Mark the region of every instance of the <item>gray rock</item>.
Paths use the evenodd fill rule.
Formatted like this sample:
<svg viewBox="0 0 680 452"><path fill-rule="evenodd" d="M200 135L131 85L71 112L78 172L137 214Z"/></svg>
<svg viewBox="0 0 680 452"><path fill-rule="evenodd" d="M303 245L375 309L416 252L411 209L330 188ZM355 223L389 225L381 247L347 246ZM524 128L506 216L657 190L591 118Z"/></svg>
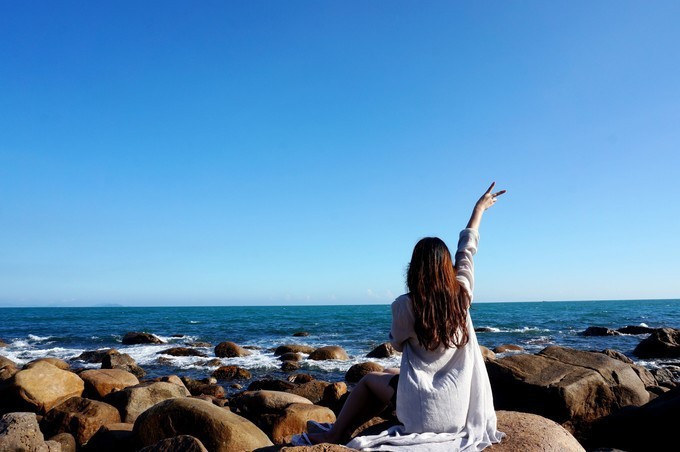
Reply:
<svg viewBox="0 0 680 452"><path fill-rule="evenodd" d="M0 419L0 451L14 451L47 452L49 447L45 444L44 437L39 427L35 413L17 412L3 415Z"/></svg>
<svg viewBox="0 0 680 452"><path fill-rule="evenodd" d="M122 390L108 394L104 400L118 409L121 415L121 419L125 422L131 423L135 421L139 415L152 406L167 399L187 397L191 395L186 388L180 386L169 382L155 382L153 383L143 383L139 385L128 387Z"/></svg>

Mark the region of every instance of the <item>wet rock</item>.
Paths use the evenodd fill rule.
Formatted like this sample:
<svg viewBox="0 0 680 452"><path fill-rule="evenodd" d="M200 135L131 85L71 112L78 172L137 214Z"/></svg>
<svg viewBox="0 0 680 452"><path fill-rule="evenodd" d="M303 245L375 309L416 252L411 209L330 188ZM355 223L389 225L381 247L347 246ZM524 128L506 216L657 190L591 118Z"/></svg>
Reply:
<svg viewBox="0 0 680 452"><path fill-rule="evenodd" d="M41 422L41 426L47 435L55 435L59 433L69 433L73 435L77 444L81 447L88 442L101 426L108 424L120 422L120 414L116 408L106 403L79 397L73 397L49 411L45 416Z"/></svg>
<svg viewBox="0 0 680 452"><path fill-rule="evenodd" d="M318 348L311 353L309 355L308 359L313 360L348 360L349 358L345 350L338 346L326 346Z"/></svg>
<svg viewBox="0 0 680 452"><path fill-rule="evenodd" d="M135 421L140 414L152 406L168 399L186 397L191 395L186 389L175 384L167 382L155 382L153 383L144 383L123 389L119 391L111 393L105 397L105 401L118 409L124 422L130 423Z"/></svg>
<svg viewBox="0 0 680 452"><path fill-rule="evenodd" d="M488 360L492 360L496 358L495 353L487 348L487 347L480 345L479 347L482 355L485 361Z"/></svg>
<svg viewBox="0 0 680 452"><path fill-rule="evenodd" d="M242 357L251 355L251 352L232 342L226 341L227 342L222 342L215 347L215 355L218 357L223 358Z"/></svg>
<svg viewBox="0 0 680 452"><path fill-rule="evenodd" d="M298 362L294 361L283 361L281 365L281 370L285 372L293 372L300 369L300 365Z"/></svg>
<svg viewBox="0 0 680 452"><path fill-rule="evenodd" d="M549 418L563 425L574 432L590 422L628 405L639 406L650 400L645 386L633 368L629 365L600 353L593 353L555 346L549 346L536 355L518 354L486 362L494 397L494 403L497 408L535 413Z"/></svg>
<svg viewBox="0 0 680 452"><path fill-rule="evenodd" d="M616 359L625 363L629 364L633 364L633 361L622 353L616 350L612 349L605 349L600 352L614 359Z"/></svg>
<svg viewBox="0 0 680 452"><path fill-rule="evenodd" d="M222 366L215 370L211 375L218 380L247 380L252 377L251 373L247 370L234 365L230 365L226 366Z"/></svg>
<svg viewBox="0 0 680 452"><path fill-rule="evenodd" d="M333 423L336 419L335 415L329 408L308 404L293 404L288 406L272 425L271 438L275 444L284 444L290 441L292 436L307 431L307 422L311 420L321 423Z"/></svg>
<svg viewBox="0 0 680 452"><path fill-rule="evenodd" d="M650 336L642 340L635 349L633 353L640 358L676 358L680 357L680 330L669 328L656 329Z"/></svg>
<svg viewBox="0 0 680 452"><path fill-rule="evenodd" d="M318 380L314 380L309 382L298 385L290 389L286 390L286 392L299 395L308 399L314 403L319 403L323 398L325 388L331 384L328 382Z"/></svg>
<svg viewBox="0 0 680 452"><path fill-rule="evenodd" d="M59 444L61 452L76 452L77 445L74 436L69 433L59 433L49 438L49 441L55 442Z"/></svg>
<svg viewBox="0 0 680 452"><path fill-rule="evenodd" d="M139 448L136 438L133 432L133 423L113 423L111 424L103 425L94 435L87 444L86 450L96 452L136 452Z"/></svg>
<svg viewBox="0 0 680 452"><path fill-rule="evenodd" d="M617 331L605 327L595 326L591 326L581 333L581 335L586 336L616 336L622 334Z"/></svg>
<svg viewBox="0 0 680 452"><path fill-rule="evenodd" d="M85 395L90 398L101 399L110 393L116 391L139 384L139 380L132 373L119 369L93 369L82 371L79 375L85 384Z"/></svg>
<svg viewBox="0 0 680 452"><path fill-rule="evenodd" d="M45 444L44 437L39 427L35 413L18 412L3 415L0 419L0 451L14 451L47 452L48 448Z"/></svg>
<svg viewBox="0 0 680 452"><path fill-rule="evenodd" d="M278 357L282 361L299 361L303 358L302 357L299 353L288 352L283 354Z"/></svg>
<svg viewBox="0 0 680 452"><path fill-rule="evenodd" d="M208 342L200 341L194 341L196 342L191 342L187 343L188 346L195 347L199 347L208 348L212 347L212 344Z"/></svg>
<svg viewBox="0 0 680 452"><path fill-rule="evenodd" d="M73 359L76 360L83 361L89 363L101 363L104 357L104 356L112 354L119 354L118 350L112 348L107 349L103 349L90 351L84 351L77 357Z"/></svg>
<svg viewBox="0 0 680 452"><path fill-rule="evenodd" d="M139 452L208 452L208 451L199 439L188 435L181 435L162 440L150 446L142 448Z"/></svg>
<svg viewBox="0 0 680 452"><path fill-rule="evenodd" d="M1 382L10 378L18 371L17 364L11 360L5 357L0 356L0 382Z"/></svg>
<svg viewBox="0 0 680 452"><path fill-rule="evenodd" d="M617 329L619 333L632 335L649 334L655 331L657 328L651 328L644 326L627 325L629 326Z"/></svg>
<svg viewBox="0 0 680 452"><path fill-rule="evenodd" d="M224 389L222 386L215 383L206 383L188 378L189 377L182 377L182 380L191 394L195 396L200 395L208 395L214 397L220 398L224 398L226 394Z"/></svg>
<svg viewBox="0 0 680 452"><path fill-rule="evenodd" d="M296 387L296 384L281 380L273 379L262 379L254 381L248 386L247 390L250 391L264 390L281 391L287 391Z"/></svg>
<svg viewBox="0 0 680 452"><path fill-rule="evenodd" d="M179 435L189 435L199 439L206 448L213 452L248 451L272 445L268 437L250 421L229 411L204 401L187 398L178 398L164 401L152 407L139 416L134 427L134 432L144 446L155 444L159 441Z"/></svg>
<svg viewBox="0 0 680 452"><path fill-rule="evenodd" d="M52 357L46 357L44 358L40 358L32 361L23 366L24 369L28 369L34 366L36 363L43 362L50 364L62 370L70 370L70 365L66 362L60 359Z"/></svg>
<svg viewBox="0 0 680 452"><path fill-rule="evenodd" d="M37 412L42 414L70 398L82 396L84 388L84 382L79 376L69 371L62 370L46 362L37 362L32 367L17 372L10 379L6 380L3 395L4 402L13 409Z"/></svg>
<svg viewBox="0 0 680 452"><path fill-rule="evenodd" d="M218 367L222 365L222 361L218 358L213 358L215 359L206 360L197 362L197 365L209 367Z"/></svg>
<svg viewBox="0 0 680 452"><path fill-rule="evenodd" d="M304 331L294 332L293 335L295 337L306 337L310 335L309 332Z"/></svg>
<svg viewBox="0 0 680 452"><path fill-rule="evenodd" d="M152 334L144 332L129 332L124 335L122 342L123 345L152 344L161 344L166 343L156 336Z"/></svg>
<svg viewBox="0 0 680 452"><path fill-rule="evenodd" d="M274 352L275 355L278 356L288 352L297 353L311 354L314 350L314 348L306 345L292 344L285 344L287 345L282 345L276 348Z"/></svg>
<svg viewBox="0 0 680 452"><path fill-rule="evenodd" d="M358 363L351 366L348 370L345 375L345 381L352 383L356 383L364 376L372 372L381 372L385 369L381 365L374 362L368 362Z"/></svg>
<svg viewBox="0 0 680 452"><path fill-rule="evenodd" d="M296 374L290 375L288 376L288 380L289 382L299 384L306 383L315 379L312 375L308 374L304 374L300 373L302 374Z"/></svg>
<svg viewBox="0 0 680 452"><path fill-rule="evenodd" d="M207 357L207 355L201 351L186 347L175 347L157 352L157 354L161 354L173 356L190 356Z"/></svg>
<svg viewBox="0 0 680 452"><path fill-rule="evenodd" d="M138 378L144 377L146 373L142 368L137 365L135 361L130 355L117 353L103 356L101 369L120 369L131 373Z"/></svg>
<svg viewBox="0 0 680 452"><path fill-rule="evenodd" d="M388 342L385 342L375 348L365 356L371 358L387 358L401 354Z"/></svg>
<svg viewBox="0 0 680 452"><path fill-rule="evenodd" d="M475 328L474 331L480 333L488 333L496 331L492 328L488 327L477 327L479 328Z"/></svg>
<svg viewBox="0 0 680 452"><path fill-rule="evenodd" d="M512 344L504 344L496 347L493 350L494 353L502 353L510 351L524 351L524 348L520 346Z"/></svg>
<svg viewBox="0 0 680 452"><path fill-rule="evenodd" d="M497 426L498 430L506 433L506 437L499 443L484 449L491 452L526 452L533 451L556 452L585 452L585 450L575 438L563 427L549 419L533 414L509 411L497 411Z"/></svg>

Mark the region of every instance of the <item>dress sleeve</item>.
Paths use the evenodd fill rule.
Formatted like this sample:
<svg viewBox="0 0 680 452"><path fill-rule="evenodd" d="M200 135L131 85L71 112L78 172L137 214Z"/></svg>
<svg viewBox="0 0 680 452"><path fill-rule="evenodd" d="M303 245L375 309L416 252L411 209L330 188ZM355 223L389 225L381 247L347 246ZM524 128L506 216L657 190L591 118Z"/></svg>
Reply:
<svg viewBox="0 0 680 452"><path fill-rule="evenodd" d="M455 257L455 267L458 281L466 288L470 297L470 301L472 300L474 285L474 268L473 257L477 250L479 235L476 229L467 228L460 233L457 251Z"/></svg>
<svg viewBox="0 0 680 452"><path fill-rule="evenodd" d="M406 295L398 298L393 302L391 307L392 311L392 323L389 337L391 345L400 353L403 349L404 343L415 336L414 325L415 318L410 305L410 300Z"/></svg>

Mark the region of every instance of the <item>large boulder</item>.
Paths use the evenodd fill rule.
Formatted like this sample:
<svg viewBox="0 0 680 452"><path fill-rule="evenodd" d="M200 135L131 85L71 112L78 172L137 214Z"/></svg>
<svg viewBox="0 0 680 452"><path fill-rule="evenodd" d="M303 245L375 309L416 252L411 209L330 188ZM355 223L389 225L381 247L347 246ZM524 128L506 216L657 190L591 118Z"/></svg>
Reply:
<svg viewBox="0 0 680 452"><path fill-rule="evenodd" d="M493 392L495 408L535 413L561 423L574 432L583 425L628 405L639 406L649 401L649 395L642 380L630 365L600 353L587 352L556 346L549 346L536 355L526 354L518 354L486 362Z"/></svg>
<svg viewBox="0 0 680 452"><path fill-rule="evenodd" d="M185 347L173 347L157 352L157 354L163 354L173 356L190 356L207 357L207 355L200 351L193 348Z"/></svg>
<svg viewBox="0 0 680 452"><path fill-rule="evenodd" d="M289 352L298 353L311 354L315 349L311 346L296 344L286 344L280 346L275 349L274 353L276 356L284 354Z"/></svg>
<svg viewBox="0 0 680 452"><path fill-rule="evenodd" d="M46 452L49 450L45 442L43 434L40 429L35 413L18 412L3 415L0 419L0 451L7 451Z"/></svg>
<svg viewBox="0 0 680 452"><path fill-rule="evenodd" d="M500 442L489 447L485 450L493 452L584 452L586 451L575 438L563 427L549 419L533 414L509 411L497 411L497 426L498 430L505 433L506 437Z"/></svg>
<svg viewBox="0 0 680 452"><path fill-rule="evenodd" d="M208 451L198 438L187 435L180 435L162 440L150 446L145 447L139 450L139 452L208 452Z"/></svg>
<svg viewBox="0 0 680 452"><path fill-rule="evenodd" d="M122 339L122 344L125 345L150 344L161 344L165 343L161 339L154 335L149 333L143 332L127 332Z"/></svg>
<svg viewBox="0 0 680 452"><path fill-rule="evenodd" d="M13 376L18 370L17 364L8 358L0 356L0 382L7 380Z"/></svg>
<svg viewBox="0 0 680 452"><path fill-rule="evenodd" d="M310 404L290 404L274 422L271 431L271 438L275 444L284 444L290 441L292 436L307 431L307 422L312 420L321 423L333 423L336 419L335 414L328 408Z"/></svg>
<svg viewBox="0 0 680 452"><path fill-rule="evenodd" d="M15 409L44 413L61 403L72 397L78 397L82 395L84 388L84 382L79 376L69 371L62 370L45 361L36 363L29 368L17 372L6 382L3 396L6 404Z"/></svg>
<svg viewBox="0 0 680 452"><path fill-rule="evenodd" d="M252 377L251 373L247 370L237 366L233 365L226 366L222 366L215 370L211 375L218 380L247 380Z"/></svg>
<svg viewBox="0 0 680 452"><path fill-rule="evenodd" d="M106 403L79 397L74 397L55 407L47 413L41 422L41 426L44 432L49 436L61 433L71 433L74 437L79 447L84 446L99 429L103 425L120 422L120 414L116 408Z"/></svg>
<svg viewBox="0 0 680 452"><path fill-rule="evenodd" d="M144 446L152 445L159 441L179 435L189 435L199 439L206 448L213 452L248 451L272 445L268 437L250 421L229 411L202 400L187 398L179 398L164 401L153 406L139 416L135 423L134 432Z"/></svg>
<svg viewBox="0 0 680 452"><path fill-rule="evenodd" d="M309 400L313 403L319 403L323 399L324 393L326 389L331 383L319 380L312 380L312 381L305 383L297 385L290 389L284 391L301 396Z"/></svg>
<svg viewBox="0 0 680 452"><path fill-rule="evenodd" d="M295 383L282 380L265 378L266 379L256 380L250 383L247 389L249 391L265 390L280 391L288 391L297 387L297 381Z"/></svg>
<svg viewBox="0 0 680 452"><path fill-rule="evenodd" d="M346 360L350 359L344 349L338 346L327 346L318 348L311 353L310 353L308 358L312 360Z"/></svg>
<svg viewBox="0 0 680 452"><path fill-rule="evenodd" d="M85 381L85 395L91 398L101 399L110 393L116 391L139 384L137 377L131 373L120 369L90 369L82 372L78 375Z"/></svg>
<svg viewBox="0 0 680 452"><path fill-rule="evenodd" d="M190 395L186 388L169 382L156 382L152 383L144 383L126 388L112 393L106 396L105 401L118 409L121 415L121 419L125 422L131 423L135 421L139 415L149 408L167 399L180 398L186 397Z"/></svg>
<svg viewBox="0 0 680 452"><path fill-rule="evenodd" d="M213 397L220 398L224 398L226 394L224 387L215 383L208 383L201 381L196 380L186 377L182 377L181 381L193 396L207 395Z"/></svg>
<svg viewBox="0 0 680 452"><path fill-rule="evenodd" d="M249 417L256 416L266 413L279 413L292 404L313 404L310 400L295 394L279 391L260 390L258 391L247 391L238 396L234 401L234 405L243 413Z"/></svg>
<svg viewBox="0 0 680 452"><path fill-rule="evenodd" d="M87 451L106 452L136 452L139 448L136 437L133 432L133 423L111 423L101 426L99 429L89 441L87 445Z"/></svg>
<svg viewBox="0 0 680 452"><path fill-rule="evenodd" d="M345 375L345 381L351 383L355 383L359 381L363 377L368 374L372 372L381 372L385 369L381 365L374 362L368 362L358 363L351 366L348 370Z"/></svg>
<svg viewBox="0 0 680 452"><path fill-rule="evenodd" d="M612 358L617 359L625 363L629 364L633 364L632 360L622 353L616 350L612 349L605 349L599 352L602 353Z"/></svg>
<svg viewBox="0 0 680 452"><path fill-rule="evenodd" d="M129 354L113 353L103 356L101 369L120 369L131 373L137 377L140 378L144 377L146 373L142 368L138 366L133 358Z"/></svg>
<svg viewBox="0 0 680 452"><path fill-rule="evenodd" d="M251 352L245 349L233 342L226 341L218 344L215 348L215 356L222 358L242 357L251 355Z"/></svg>
<svg viewBox="0 0 680 452"><path fill-rule="evenodd" d="M387 358L401 354L388 342L385 342L375 348L365 356L371 358Z"/></svg>
<svg viewBox="0 0 680 452"><path fill-rule="evenodd" d="M680 357L680 330L671 328L656 329L650 336L642 340L635 349L633 353L640 358L676 358Z"/></svg>
<svg viewBox="0 0 680 452"><path fill-rule="evenodd" d="M58 358L50 357L40 358L29 362L29 363L25 364L23 368L26 369L33 367L37 363L41 362L45 362L51 364L56 367L62 370L70 370L70 365L65 361Z"/></svg>

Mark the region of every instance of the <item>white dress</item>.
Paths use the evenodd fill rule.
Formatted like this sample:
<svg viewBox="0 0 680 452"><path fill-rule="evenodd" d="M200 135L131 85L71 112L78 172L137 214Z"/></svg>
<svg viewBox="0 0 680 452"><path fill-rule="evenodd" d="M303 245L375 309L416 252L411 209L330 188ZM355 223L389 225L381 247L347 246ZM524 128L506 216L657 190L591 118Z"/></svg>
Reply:
<svg viewBox="0 0 680 452"><path fill-rule="evenodd" d="M378 435L359 437L351 441L347 446L362 450L421 451L478 451L501 440L505 434L497 431L496 418L488 375L468 310L467 323L469 342L461 348L439 348L433 351L426 350L418 342L414 329L415 320L411 300L407 295L402 295L393 302L390 341L397 350L403 351L397 395L397 416L403 426L396 426ZM479 236L475 229L466 229L461 232L455 259L457 279L472 297L474 282L473 256L476 252Z"/></svg>

